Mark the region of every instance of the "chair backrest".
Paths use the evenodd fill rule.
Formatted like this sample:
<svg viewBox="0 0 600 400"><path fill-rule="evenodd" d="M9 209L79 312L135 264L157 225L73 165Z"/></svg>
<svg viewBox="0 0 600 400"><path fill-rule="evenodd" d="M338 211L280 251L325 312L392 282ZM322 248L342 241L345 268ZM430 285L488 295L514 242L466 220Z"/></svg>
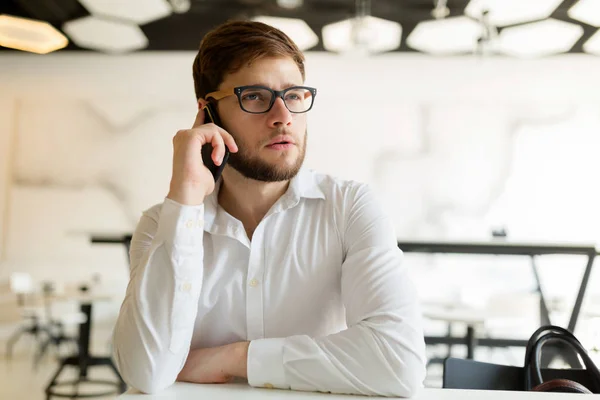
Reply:
<svg viewBox="0 0 600 400"><path fill-rule="evenodd" d="M495 390L520 391L525 389L524 374L524 367L508 366L481 362L465 359L449 358L444 361L443 388L458 389ZM563 378L578 382L594 391L595 385L589 374L583 369L543 369L541 370L544 381Z"/></svg>
<svg viewBox="0 0 600 400"><path fill-rule="evenodd" d="M524 382L523 369L519 367L500 365L481 362L465 359L449 358L444 361L443 384L443 388L462 389L499 390L507 390L511 391L524 389Z"/></svg>

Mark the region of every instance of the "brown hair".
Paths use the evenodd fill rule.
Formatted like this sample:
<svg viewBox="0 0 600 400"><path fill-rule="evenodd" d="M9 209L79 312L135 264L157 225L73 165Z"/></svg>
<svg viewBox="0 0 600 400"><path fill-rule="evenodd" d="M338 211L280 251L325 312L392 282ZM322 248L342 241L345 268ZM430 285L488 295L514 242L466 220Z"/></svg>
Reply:
<svg viewBox="0 0 600 400"><path fill-rule="evenodd" d="M197 99L203 98L209 93L217 90L226 75L237 71L256 60L265 57L291 57L296 63L304 80L305 76L304 63L305 57L293 41L280 30L263 23L252 21L229 21L208 32L201 41L199 51L195 58L193 65L193 74L195 93Z"/></svg>

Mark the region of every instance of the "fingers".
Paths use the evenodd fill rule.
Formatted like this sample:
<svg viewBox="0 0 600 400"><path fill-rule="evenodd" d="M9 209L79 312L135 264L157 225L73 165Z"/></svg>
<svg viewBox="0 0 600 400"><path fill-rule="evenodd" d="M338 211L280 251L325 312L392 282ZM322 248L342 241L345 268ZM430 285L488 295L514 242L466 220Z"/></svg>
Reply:
<svg viewBox="0 0 600 400"><path fill-rule="evenodd" d="M210 141L213 147L213 151L211 156L213 160L216 165L221 165L221 163L225 154L225 146L223 138L220 133L215 133Z"/></svg>
<svg viewBox="0 0 600 400"><path fill-rule="evenodd" d="M200 110L194 123L194 127L198 124L203 127L181 131L174 137L174 145L182 135L184 135L199 140L200 144L204 145L208 143L212 145L213 149L211 157L215 165L221 165L223 159L227 148L231 152L237 152L238 148L232 135L230 134L222 128L213 123L203 124L204 119L203 110Z"/></svg>
<svg viewBox="0 0 600 400"><path fill-rule="evenodd" d="M203 129L198 129L188 130L186 133L200 142L201 146L209 144L214 148L210 156L215 164L220 166L225 155L225 145L227 142L227 147L230 151L237 152L237 146L232 136L221 128L211 123L212 124L205 124Z"/></svg>
<svg viewBox="0 0 600 400"><path fill-rule="evenodd" d="M233 137L233 136L223 129L217 126L216 126L225 143L230 151L234 153L238 151L238 148Z"/></svg>
<svg viewBox="0 0 600 400"><path fill-rule="evenodd" d="M233 136L224 130L223 129L221 133L225 143L230 151L234 153L238 151L238 148Z"/></svg>
<svg viewBox="0 0 600 400"><path fill-rule="evenodd" d="M222 128L216 125L211 123L206 126L210 125L216 129L216 133L214 134L221 136L221 137L223 141L225 145L226 144L230 152L234 152L234 153L238 151L238 148L232 135ZM207 138L205 142L212 142L212 135L211 138Z"/></svg>

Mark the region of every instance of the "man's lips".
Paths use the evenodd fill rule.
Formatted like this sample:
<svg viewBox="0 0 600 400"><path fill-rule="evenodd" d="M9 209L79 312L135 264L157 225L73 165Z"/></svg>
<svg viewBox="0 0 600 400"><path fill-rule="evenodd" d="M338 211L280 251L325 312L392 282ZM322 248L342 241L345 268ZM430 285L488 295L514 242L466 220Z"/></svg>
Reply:
<svg viewBox="0 0 600 400"><path fill-rule="evenodd" d="M291 143L274 143L276 144L268 145L267 148L275 150L284 150L292 148L295 145Z"/></svg>
<svg viewBox="0 0 600 400"><path fill-rule="evenodd" d="M287 135L279 135L271 140L267 146L270 146L278 144L290 144L294 145L296 143L295 142L291 136Z"/></svg>
<svg viewBox="0 0 600 400"><path fill-rule="evenodd" d="M283 150L291 148L295 146L295 142L291 136L287 135L280 135L272 139L266 147L270 149L277 150Z"/></svg>

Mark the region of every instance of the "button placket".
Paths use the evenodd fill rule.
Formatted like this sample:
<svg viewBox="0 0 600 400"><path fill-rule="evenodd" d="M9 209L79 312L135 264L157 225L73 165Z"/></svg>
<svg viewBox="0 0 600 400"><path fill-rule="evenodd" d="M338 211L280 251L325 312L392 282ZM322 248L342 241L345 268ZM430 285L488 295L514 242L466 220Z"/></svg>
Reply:
<svg viewBox="0 0 600 400"><path fill-rule="evenodd" d="M263 235L264 231L264 224L259 224L253 235L253 239L250 243L250 253L248 269L246 295L246 311L247 335L249 340L264 338L264 326L263 303L264 289L261 283L264 274L263 255L264 239Z"/></svg>

